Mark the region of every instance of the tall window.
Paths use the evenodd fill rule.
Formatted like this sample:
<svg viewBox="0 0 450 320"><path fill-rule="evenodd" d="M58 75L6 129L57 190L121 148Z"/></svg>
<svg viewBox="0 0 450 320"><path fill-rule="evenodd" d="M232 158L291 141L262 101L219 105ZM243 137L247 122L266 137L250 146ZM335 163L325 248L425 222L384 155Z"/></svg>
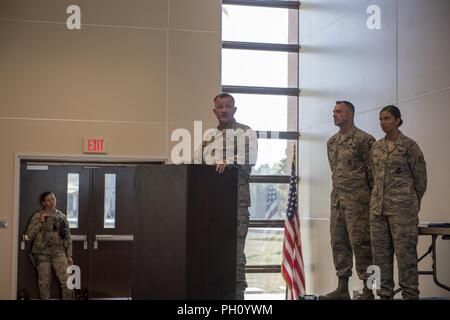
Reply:
<svg viewBox="0 0 450 320"><path fill-rule="evenodd" d="M79 173L68 173L67 194L67 219L69 223L69 227L74 229L78 228L79 208Z"/></svg>
<svg viewBox="0 0 450 320"><path fill-rule="evenodd" d="M252 205L250 209L251 221L246 246L248 287L246 293L246 298L264 298L285 299L285 284L280 274L284 219L285 218L293 146L298 143L298 107L299 85L298 76L299 40L299 1L277 0L223 0L222 23L222 90L234 94L237 108L236 119L256 130L259 138L258 160L252 172L250 189Z"/></svg>

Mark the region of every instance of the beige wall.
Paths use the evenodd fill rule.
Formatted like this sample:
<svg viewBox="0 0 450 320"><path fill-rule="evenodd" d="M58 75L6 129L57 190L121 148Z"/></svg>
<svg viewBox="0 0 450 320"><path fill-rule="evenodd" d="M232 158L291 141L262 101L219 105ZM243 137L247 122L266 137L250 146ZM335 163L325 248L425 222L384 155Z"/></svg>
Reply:
<svg viewBox="0 0 450 320"><path fill-rule="evenodd" d="M109 157L167 158L170 154L170 132L177 127L192 130L194 119L214 124L215 120L211 111L211 99L220 88L220 39L221 0L74 0L1 0L0 5L0 157L0 218L8 221L8 229L0 229L0 299L9 299L12 293L13 231L17 222L14 218L14 167L16 154L34 154L82 156L82 137L104 136L109 144ZM66 9L69 4L78 4L81 9L81 30L67 30L65 23L67 16Z"/></svg>
<svg viewBox="0 0 450 320"><path fill-rule="evenodd" d="M10 299L13 261L14 199L15 154L34 154L82 156L82 138L86 136L103 136L109 141L109 157L132 156L150 158L169 157L171 148L170 135L173 129L183 127L192 131L194 120L204 120L205 126L214 124L210 100L220 87L220 0L74 0L1 0L0 7L0 217L8 222L8 229L0 229L0 299ZM332 289L336 281L331 256L328 229L330 181L325 142L336 130L331 121L331 111L336 99L350 99L357 107L356 125L378 137L382 136L377 120L379 108L389 103L398 103L405 121L402 131L416 140L424 151L428 166L429 188L424 199L421 217L423 221L450 221L448 189L450 178L446 163L450 150L446 139L450 134L447 122L450 117L450 61L446 58L450 48L448 39L450 3L446 0L435 0L426 6L426 0L302 0L300 19L301 26L300 85L302 92L300 103L300 122L301 210L308 292L321 293ZM82 30L70 31L65 27L66 9L69 4L78 4L82 11ZM380 5L382 12L382 30L369 31L366 27L366 8L371 4ZM450 284L450 271L444 266L450 262L449 243L439 243L439 269L441 280ZM434 285L431 279L420 276L422 296L450 296ZM420 252L427 248L429 239L422 238L419 245ZM353 277L352 290L361 286ZM428 258L421 266L427 268L431 265Z"/></svg>
<svg viewBox="0 0 450 320"><path fill-rule="evenodd" d="M450 173L447 160L450 155L450 147L447 140L450 135L448 123L450 116L450 61L448 57L450 46L448 35L450 28L450 2L446 0L427 1L423 0L310 0L302 2L300 17L301 24L300 85L302 92L299 104L301 140L300 144L301 214L306 219L303 228L308 291L321 294L333 290L337 281L332 260L329 233L329 195L331 188L330 172L326 154L326 140L338 130L332 123L332 109L336 100L344 99L352 101L357 109L355 124L380 139L383 135L378 123L379 109L388 104L398 104L404 119L403 132L418 142L424 153L427 163L429 183L423 202L420 218L422 222L435 221L450 221ZM438 271L440 280L448 285L450 280L450 242L445 241L438 244ZM435 286L430 276L420 276L420 287L423 297L438 296L450 297L449 293ZM381 7L382 29L370 31L366 26L367 7L373 4ZM419 239L419 254L427 249L431 239L427 236ZM351 283L351 290L363 287L354 274ZM431 269L430 257L420 264L420 269Z"/></svg>

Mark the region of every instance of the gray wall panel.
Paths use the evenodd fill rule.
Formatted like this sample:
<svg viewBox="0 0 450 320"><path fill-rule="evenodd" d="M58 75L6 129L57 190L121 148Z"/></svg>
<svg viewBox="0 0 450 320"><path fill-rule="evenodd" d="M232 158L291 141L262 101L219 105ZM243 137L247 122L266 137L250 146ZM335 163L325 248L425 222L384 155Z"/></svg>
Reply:
<svg viewBox="0 0 450 320"><path fill-rule="evenodd" d="M449 67L450 1L402 0L362 2L358 5L343 0L330 2L318 1L308 1L301 12L301 21L300 87L302 91L299 103L299 113L301 137L300 146L300 186L299 190L302 216L306 218L303 233L303 243L309 244L310 254L305 258L307 274L309 278L307 292L321 294L333 290L336 283L335 269L332 263L329 233L329 200L331 188L331 176L326 153L326 140L339 129L332 123L332 109L336 99L347 99L353 102L357 109L355 124L378 139L384 135L379 125L379 110L386 104L399 104L405 122L401 129L407 135L418 142L424 153L428 170L428 189L424 198L420 215L421 221L450 221L450 201L448 196L450 176L447 160L450 156L450 148L447 140L450 136L448 122L450 118L450 78ZM448 285L450 281L450 270L446 266L450 261L449 241L439 243L438 252L440 280ZM420 276L421 297L450 297L449 293L437 288L430 276ZM367 8L371 4L380 5L382 29L370 31L366 28ZM420 237L418 250L421 254L428 248L430 237ZM354 274L350 283L350 291L360 289L362 284ZM429 269L431 264L429 257L420 264L420 269ZM343 12L334 16L330 14L340 7ZM324 253L319 256L313 252Z"/></svg>
<svg viewBox="0 0 450 320"><path fill-rule="evenodd" d="M450 87L450 1L446 0L434 0L430 1L420 0L399 0L398 35L398 64L399 82L398 87L400 100L428 92Z"/></svg>

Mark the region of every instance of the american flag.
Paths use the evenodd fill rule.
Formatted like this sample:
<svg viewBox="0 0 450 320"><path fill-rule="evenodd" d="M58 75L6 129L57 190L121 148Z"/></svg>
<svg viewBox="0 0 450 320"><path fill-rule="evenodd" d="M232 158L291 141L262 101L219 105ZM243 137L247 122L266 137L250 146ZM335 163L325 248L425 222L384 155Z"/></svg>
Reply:
<svg viewBox="0 0 450 320"><path fill-rule="evenodd" d="M295 163L293 159L291 170L290 182L288 200L288 205L285 222L283 247L281 272L286 283L288 294L287 298L290 300L298 300L300 296L305 294L305 283L303 257L302 255L301 244L300 223L298 211L297 190ZM294 151L294 160L295 158L295 149Z"/></svg>
<svg viewBox="0 0 450 320"><path fill-rule="evenodd" d="M270 219L277 213L279 208L278 203L277 194L276 190L273 185L269 185L269 186L266 199L266 204L265 219Z"/></svg>

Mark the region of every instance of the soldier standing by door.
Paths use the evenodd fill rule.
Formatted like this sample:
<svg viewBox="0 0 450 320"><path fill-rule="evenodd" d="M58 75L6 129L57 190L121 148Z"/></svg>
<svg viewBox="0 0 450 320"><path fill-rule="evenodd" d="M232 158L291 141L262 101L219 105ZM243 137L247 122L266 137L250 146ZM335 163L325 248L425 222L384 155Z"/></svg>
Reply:
<svg viewBox="0 0 450 320"><path fill-rule="evenodd" d="M43 209L34 214L30 222L26 233L29 239L33 241L32 252L36 264L38 275L39 294L41 299L51 299L51 276L52 266L56 273L62 290L62 298L65 300L73 299L73 291L67 287L67 280L69 275L67 273L67 266L73 264L72 251L72 243L69 225L67 219L63 213L56 209L56 200L55 196L52 192L48 191L41 194L39 199Z"/></svg>

